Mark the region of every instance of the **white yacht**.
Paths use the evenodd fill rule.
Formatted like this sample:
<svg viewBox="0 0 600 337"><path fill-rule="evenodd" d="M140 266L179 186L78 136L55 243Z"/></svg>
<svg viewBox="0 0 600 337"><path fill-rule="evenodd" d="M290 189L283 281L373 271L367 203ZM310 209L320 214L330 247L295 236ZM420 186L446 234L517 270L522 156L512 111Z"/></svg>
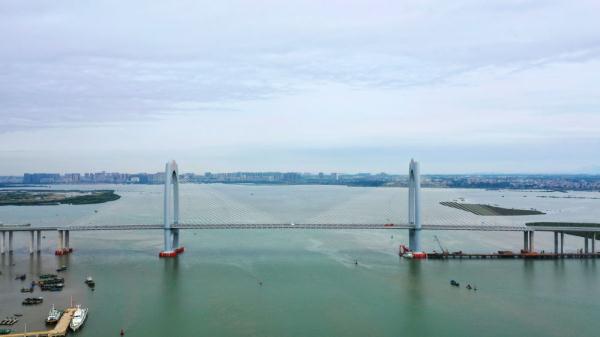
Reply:
<svg viewBox="0 0 600 337"><path fill-rule="evenodd" d="M81 308L78 304L77 307L72 319L69 325L72 331L77 331L84 323L87 315L88 309L86 308Z"/></svg>
<svg viewBox="0 0 600 337"><path fill-rule="evenodd" d="M56 310L53 304L52 307L50 311L46 320L46 323L51 324L57 323L62 315L62 311Z"/></svg>

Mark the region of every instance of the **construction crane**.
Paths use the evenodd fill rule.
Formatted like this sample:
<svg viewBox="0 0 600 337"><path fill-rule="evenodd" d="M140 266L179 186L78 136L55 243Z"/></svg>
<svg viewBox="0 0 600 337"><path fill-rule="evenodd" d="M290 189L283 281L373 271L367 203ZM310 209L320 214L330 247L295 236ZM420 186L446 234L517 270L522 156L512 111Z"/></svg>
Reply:
<svg viewBox="0 0 600 337"><path fill-rule="evenodd" d="M448 254L448 250L443 247L437 235L434 235L434 238L435 240L438 244L443 254Z"/></svg>

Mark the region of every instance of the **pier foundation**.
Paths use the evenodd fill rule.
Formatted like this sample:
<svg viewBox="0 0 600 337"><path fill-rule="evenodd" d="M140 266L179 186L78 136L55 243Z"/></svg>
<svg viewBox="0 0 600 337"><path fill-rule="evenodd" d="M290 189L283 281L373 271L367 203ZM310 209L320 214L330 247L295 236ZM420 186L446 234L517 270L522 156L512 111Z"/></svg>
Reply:
<svg viewBox="0 0 600 337"><path fill-rule="evenodd" d="M73 250L69 246L69 231L67 230L58 230L58 246L56 252L55 250L55 255L65 255L71 253Z"/></svg>

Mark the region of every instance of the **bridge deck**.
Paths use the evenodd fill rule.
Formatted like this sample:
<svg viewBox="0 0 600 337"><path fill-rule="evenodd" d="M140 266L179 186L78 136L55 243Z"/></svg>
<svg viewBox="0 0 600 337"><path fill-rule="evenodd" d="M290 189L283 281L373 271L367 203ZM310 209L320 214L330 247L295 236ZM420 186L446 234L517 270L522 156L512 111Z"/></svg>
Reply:
<svg viewBox="0 0 600 337"><path fill-rule="evenodd" d="M261 224L198 224L184 223L171 226L174 229L200 229L204 230L217 229L294 229L321 230L380 230L411 229L415 227L408 224L321 224L287 224L283 223ZM528 229L524 226L495 226L473 225L422 225L422 230L459 230L482 231L524 231ZM103 230L159 230L164 228L163 225L157 224L151 225L107 225L73 226L64 227L63 229L78 231Z"/></svg>
<svg viewBox="0 0 600 337"><path fill-rule="evenodd" d="M212 230L234 229L238 230L253 229L296 229L319 230L380 230L411 229L415 227L408 224L352 224L314 223L310 224L270 223L257 224L243 223L233 223L229 224L221 223L211 224L183 223L171 226L174 229L185 229ZM533 231L552 231L575 232L600 232L600 227L593 227L583 226L579 227L571 226L536 226L474 225L444 225L422 224L422 230L453 230L476 231L490 231L503 232L510 231L514 232ZM119 225L76 225L72 226L8 227L0 227L0 232L7 231L48 231L67 230L71 231L128 230L160 230L164 228L162 224L123 224Z"/></svg>

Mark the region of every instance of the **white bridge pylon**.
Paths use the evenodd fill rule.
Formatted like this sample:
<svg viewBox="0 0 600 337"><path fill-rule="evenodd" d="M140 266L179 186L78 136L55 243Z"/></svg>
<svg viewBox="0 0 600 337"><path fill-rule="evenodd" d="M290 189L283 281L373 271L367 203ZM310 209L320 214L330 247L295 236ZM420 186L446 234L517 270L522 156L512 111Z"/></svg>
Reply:
<svg viewBox="0 0 600 337"><path fill-rule="evenodd" d="M161 257L174 257L183 252L184 248L179 246L179 229L172 228L172 224L177 225L179 222L179 194L178 171L177 163L174 160L166 163L165 175L164 198L164 250L158 255ZM172 213L171 210L171 204L173 204Z"/></svg>
<svg viewBox="0 0 600 337"><path fill-rule="evenodd" d="M411 159L409 166L408 188L409 194L408 215L409 213L409 224L415 227L409 230L409 249L414 252L421 252L420 236L422 228L421 223L420 177L419 163Z"/></svg>

